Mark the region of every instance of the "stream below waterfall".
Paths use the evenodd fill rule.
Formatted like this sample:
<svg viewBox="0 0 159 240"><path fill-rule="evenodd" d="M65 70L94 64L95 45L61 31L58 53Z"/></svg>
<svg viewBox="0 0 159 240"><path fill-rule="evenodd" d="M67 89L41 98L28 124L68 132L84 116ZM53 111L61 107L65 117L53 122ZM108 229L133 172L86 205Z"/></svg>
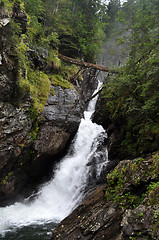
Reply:
<svg viewBox="0 0 159 240"><path fill-rule="evenodd" d="M78 131L74 139L66 156L58 163L54 172L53 177L50 181L41 186L35 199L31 201L28 199L21 203L16 203L12 205L0 208L0 239L7 240L13 239L20 240L49 240L52 229L63 219L72 212L72 211L83 199L86 193L86 189L88 184L95 179L98 179L103 168L108 162L107 150L105 147L105 151L100 147L104 142L107 136L105 131L102 126L92 123L91 118L94 111L97 97L90 101L87 111L84 112L84 117L81 121ZM99 83L96 92L100 89L102 83Z"/></svg>

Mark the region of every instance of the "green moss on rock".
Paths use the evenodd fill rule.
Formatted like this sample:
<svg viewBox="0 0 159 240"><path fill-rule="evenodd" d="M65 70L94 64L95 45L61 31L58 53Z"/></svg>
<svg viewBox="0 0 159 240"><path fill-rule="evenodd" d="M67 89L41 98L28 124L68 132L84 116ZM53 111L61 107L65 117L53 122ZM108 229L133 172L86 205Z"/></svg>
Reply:
<svg viewBox="0 0 159 240"><path fill-rule="evenodd" d="M154 205L159 203L159 193L158 195L159 187L159 154L158 152L147 158L138 158L134 160L129 160L121 161L117 167L112 172L108 174L107 179L107 187L105 191L105 196L108 200L112 199L113 201L118 203L121 207L128 208L135 208L147 197L149 197L149 204Z"/></svg>
<svg viewBox="0 0 159 240"><path fill-rule="evenodd" d="M60 86L64 88L73 88L73 86L68 80L64 79L62 75L58 74L53 74L55 75L51 75L50 78L51 82L53 86Z"/></svg>

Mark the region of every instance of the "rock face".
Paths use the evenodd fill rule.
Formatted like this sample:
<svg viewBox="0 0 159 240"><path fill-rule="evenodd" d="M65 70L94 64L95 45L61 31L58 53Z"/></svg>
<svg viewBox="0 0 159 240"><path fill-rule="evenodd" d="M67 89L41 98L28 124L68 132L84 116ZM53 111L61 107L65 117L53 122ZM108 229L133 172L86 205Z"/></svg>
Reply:
<svg viewBox="0 0 159 240"><path fill-rule="evenodd" d="M128 160L122 161L118 164L114 171L108 174L106 183L104 185L98 186L96 188L86 199L82 204L78 207L67 217L66 217L52 233L52 240L59 239L74 240L78 239L85 240L130 240L130 239L137 240L149 240L147 239L155 240L159 239L159 196L158 192L159 188L159 176L158 172L159 166L159 154L157 153L144 159L139 158L132 161Z"/></svg>
<svg viewBox="0 0 159 240"><path fill-rule="evenodd" d="M0 185L0 200L11 197L14 192L24 184L26 176L26 169L28 166L29 162L27 163L26 161L29 157L29 153L26 153L27 149L29 149L31 144L31 137L29 134L32 125L30 120L28 117L28 106L23 106L23 108L17 108L12 105L8 103L2 103L1 101L0 106L0 163L0 174L1 178ZM20 177L21 181L18 181Z"/></svg>
<svg viewBox="0 0 159 240"><path fill-rule="evenodd" d="M82 107L79 94L73 89L64 89L59 86L58 87L54 87L55 93L55 95L49 97L43 113L43 117L45 121L50 122L58 127L63 129L68 132L72 133L76 131L80 122L82 115Z"/></svg>
<svg viewBox="0 0 159 240"><path fill-rule="evenodd" d="M55 95L48 98L48 102L44 110L43 118L44 120L38 130L36 139L33 143L31 134L32 126L32 122L29 116L29 110L30 102L23 104L18 108L9 103L1 102L0 105L0 150L1 148L0 157L0 177L1 175L0 191L1 195L0 200L2 201L6 199L14 198L18 191L25 185L27 181L35 181L42 177L51 165L57 161L59 155L65 148L68 143L75 133L78 127L82 113L80 106L79 94L72 89L63 89L60 87L55 87ZM18 180L20 176L21 181Z"/></svg>
<svg viewBox="0 0 159 240"><path fill-rule="evenodd" d="M29 184L33 184L40 181L43 177L51 171L54 165L63 154L78 128L85 107L85 103L83 99L84 89L89 89L89 94L93 92L94 86L92 76L88 71L77 91L74 89L65 89L59 86L54 87L55 96L49 95L43 114L42 119L38 126L30 119L30 110L32 99L25 92L20 95L17 84L18 68L18 58L13 46L12 38L14 34L11 27L12 20L20 26L22 35L26 32L27 26L27 16L24 10L20 7L16 6L10 12L6 12L0 2L0 205L2 206L15 200L19 192L20 198L26 195L25 185ZM46 66L47 62L46 59L48 52L44 49L38 56L39 52L28 50L28 58L31 54L31 60L34 67L44 71L47 69L47 74L50 69ZM87 86L92 82L91 86Z"/></svg>
<svg viewBox="0 0 159 240"><path fill-rule="evenodd" d="M10 26L11 18L19 22L23 33L26 31L27 17L26 13L18 8L16 8L8 13L6 13L4 8L1 2L0 19L0 85L0 151L0 195L0 201L13 196L13 192L17 193L17 189L23 186L25 181L26 175L26 170L28 167L28 163L26 163L26 159L29 159L29 154L25 152L30 147L31 141L31 137L29 133L32 126L31 119L30 121L28 110L30 106L30 103L28 99L18 107L15 103L15 99L17 87L16 83L17 69L17 60L16 56L11 48L11 30ZM24 160L22 157L23 154Z"/></svg>
<svg viewBox="0 0 159 240"><path fill-rule="evenodd" d="M0 174L1 178L0 183L0 200L2 205L5 204L5 200L13 199L20 190L24 187L27 182L35 181L42 177L45 173L45 169L57 161L59 155L64 149L69 140L71 139L78 127L80 120L79 106L74 106L73 101L78 105L79 101L77 98L78 94L74 93L75 99L71 97L71 105L69 105L70 90L67 95L67 91L60 89L61 93L60 96L55 96L56 102L55 109L52 104L51 107L47 105L44 114L44 121L37 133L37 137L33 144L31 133L32 125L29 115L29 109L28 104L22 106L18 108L9 103L1 102L0 107L1 112L0 117L0 150L1 148L0 157ZM62 108L62 114L61 116L57 106L60 101ZM69 113L71 117L67 117ZM61 102L62 98L64 102ZM46 118L47 115L48 121Z"/></svg>
<svg viewBox="0 0 159 240"><path fill-rule="evenodd" d="M14 39L12 39L12 33L10 25L11 24L11 20L14 19L14 21L20 23L22 33L26 33L27 20L27 16L24 10L20 10L19 8L15 7L14 10L9 13L5 13L4 5L3 7L1 2L0 4L0 101L2 101L6 102L11 101L14 97L16 86L17 63L17 59L14 53L11 49L11 45L14 41Z"/></svg>
<svg viewBox="0 0 159 240"><path fill-rule="evenodd" d="M109 239L114 240L117 233L120 232L120 222L119 220L122 214L122 210L118 208L117 204L110 203L106 203L104 197L103 190L105 189L105 185L99 187L91 193L89 197L70 215L60 223L60 224L54 231L52 235L52 240L58 239L59 240L63 239L67 240L86 239L92 240L97 239L101 240L102 239Z"/></svg>
<svg viewBox="0 0 159 240"><path fill-rule="evenodd" d="M40 177L45 173L44 169L53 165L57 162L59 156L64 150L67 145L75 134L77 130L82 116L83 108L81 108L80 95L73 89L64 89L59 86L54 87L55 95L53 96L49 96L47 102L46 106L44 107L43 116L44 123L40 127L38 131L36 139L34 142L34 150L37 156L33 160L31 164L31 175L34 179Z"/></svg>
<svg viewBox="0 0 159 240"><path fill-rule="evenodd" d="M115 123L112 121L112 117L109 111L104 110L104 113L103 111L105 104L104 98L102 97L102 93L100 93L97 103L95 112L93 117L93 121L100 125L104 126L103 127L106 131L108 135L108 146L109 160L120 160L125 158L127 156L123 156L120 154L120 147L122 136L122 128L119 127L113 124ZM124 124L124 122L121 123Z"/></svg>

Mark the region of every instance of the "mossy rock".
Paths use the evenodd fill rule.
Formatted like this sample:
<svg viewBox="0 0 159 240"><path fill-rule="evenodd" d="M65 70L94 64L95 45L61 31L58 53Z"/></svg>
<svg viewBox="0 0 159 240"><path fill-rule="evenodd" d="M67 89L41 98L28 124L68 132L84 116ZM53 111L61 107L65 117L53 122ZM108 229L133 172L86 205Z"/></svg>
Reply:
<svg viewBox="0 0 159 240"><path fill-rule="evenodd" d="M143 158L138 158L134 160L127 160L121 161L118 165L112 172L108 174L107 179L107 187L105 191L105 196L108 200L112 199L114 202L118 202L120 206L125 208L129 207L132 208L136 208L143 200L148 195L150 200L149 203L152 204L158 204L159 200L158 190L159 186L159 154L158 152L150 156Z"/></svg>

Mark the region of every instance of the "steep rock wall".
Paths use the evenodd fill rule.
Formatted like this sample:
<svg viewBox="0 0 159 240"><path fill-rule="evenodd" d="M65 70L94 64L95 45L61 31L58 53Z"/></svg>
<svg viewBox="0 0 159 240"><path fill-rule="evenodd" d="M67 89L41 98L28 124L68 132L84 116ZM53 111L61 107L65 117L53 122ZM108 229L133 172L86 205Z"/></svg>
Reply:
<svg viewBox="0 0 159 240"><path fill-rule="evenodd" d="M108 135L108 150L109 160L111 160L111 161L124 159L125 156L123 156L119 154L120 150L120 146L122 139L122 130L121 125L124 124L125 123L120 123L122 124L118 126L116 124L115 126L110 113L110 112L105 109L105 101L101 92L98 99L95 112L93 117L93 121L103 126L106 131Z"/></svg>
<svg viewBox="0 0 159 240"><path fill-rule="evenodd" d="M85 106L85 102L82 96L86 94L83 85L87 90L89 87L89 95L94 89L94 80L88 70L81 84L78 88L78 91L74 89L65 89L59 86L54 87L55 95L53 96L49 93L47 102L44 108L43 116L37 125L35 121L31 120L30 112L32 101L32 97L25 93L20 94L17 81L19 66L18 57L11 43L11 23L12 21L20 23L21 33L25 33L27 28L27 16L24 10L18 6L8 13L7 14L2 6L0 13L0 97L0 202L1 206L24 197L30 193L30 185L41 182L44 176L50 172L55 164L63 154L78 128ZM38 56L38 63L41 69L46 68L48 73L49 69L46 65L46 61L45 56L41 57L36 53L33 60ZM91 88L90 86L90 82L92 82Z"/></svg>

